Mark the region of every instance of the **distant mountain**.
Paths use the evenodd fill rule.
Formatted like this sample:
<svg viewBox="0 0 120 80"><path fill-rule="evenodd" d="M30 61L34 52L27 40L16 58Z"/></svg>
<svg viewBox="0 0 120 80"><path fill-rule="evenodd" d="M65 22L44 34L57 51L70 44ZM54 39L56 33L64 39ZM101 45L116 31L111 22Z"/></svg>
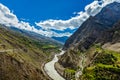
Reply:
<svg viewBox="0 0 120 80"><path fill-rule="evenodd" d="M63 45L65 43L68 38L69 37L66 36L62 37L51 37L54 39L62 43Z"/></svg>
<svg viewBox="0 0 120 80"><path fill-rule="evenodd" d="M67 50L66 51L66 53L62 56L57 64L57 65L61 66L61 68L59 67L55 68L67 79L75 79L75 77L73 76L77 75L78 80L120 80L120 64L119 66L120 60L120 3L115 2L113 3L112 3L103 8L102 11L95 16L93 18L92 16L84 22L74 34L69 38L66 41L63 49ZM69 71L73 71L74 73L73 75L71 72ZM70 73L72 74L70 75L69 75ZM68 75L70 76L65 76Z"/></svg>
<svg viewBox="0 0 120 80"><path fill-rule="evenodd" d="M14 27L10 27L11 30L18 32L23 35L27 36L36 40L38 40L42 43L52 44L57 46L62 47L62 46L61 42L58 41L48 37L43 36L43 35L30 31L19 29Z"/></svg>

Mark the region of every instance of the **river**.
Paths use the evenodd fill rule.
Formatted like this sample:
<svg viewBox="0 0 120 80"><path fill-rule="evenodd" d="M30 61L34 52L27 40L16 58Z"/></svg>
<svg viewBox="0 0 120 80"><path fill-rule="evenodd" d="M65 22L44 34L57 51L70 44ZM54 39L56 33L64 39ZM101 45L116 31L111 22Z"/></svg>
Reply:
<svg viewBox="0 0 120 80"><path fill-rule="evenodd" d="M55 63L58 62L58 56L60 56L64 54L66 52L62 50L61 51L59 54L55 54L55 55L52 61L49 62L45 64L44 69L45 71L51 79L56 80L66 80L60 75L59 74L56 70L55 67Z"/></svg>

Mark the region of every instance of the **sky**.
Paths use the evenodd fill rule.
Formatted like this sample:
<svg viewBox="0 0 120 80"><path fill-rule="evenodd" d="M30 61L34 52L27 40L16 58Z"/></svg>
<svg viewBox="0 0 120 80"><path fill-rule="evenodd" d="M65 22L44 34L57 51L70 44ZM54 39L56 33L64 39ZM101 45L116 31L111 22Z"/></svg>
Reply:
<svg viewBox="0 0 120 80"><path fill-rule="evenodd" d="M73 16L76 16L72 13L77 12L84 10L84 7L88 4L92 2L94 0L0 0L0 2L6 6L12 11L13 11L14 15L15 13L19 19L25 19L31 22L33 21L33 24L35 21L39 22L37 21L52 19L59 19L66 20Z"/></svg>
<svg viewBox="0 0 120 80"><path fill-rule="evenodd" d="M68 37L73 34L74 31L81 26L83 22L87 20L89 17L90 16L94 16L99 13L104 6L115 1L119 1L120 3L120 0L8 0L0 0L0 24L5 24L3 25L15 27L26 30L35 32L42 35L49 37L63 37L67 36Z"/></svg>

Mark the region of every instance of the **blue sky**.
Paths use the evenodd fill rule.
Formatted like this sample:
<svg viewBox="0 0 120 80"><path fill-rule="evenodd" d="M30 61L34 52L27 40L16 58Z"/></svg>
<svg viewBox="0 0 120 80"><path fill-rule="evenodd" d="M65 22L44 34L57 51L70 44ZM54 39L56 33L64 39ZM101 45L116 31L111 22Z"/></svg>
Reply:
<svg viewBox="0 0 120 80"><path fill-rule="evenodd" d="M117 1L115 0L78 0L8 0L0 0L0 24L3 24L7 26L11 26L26 30L35 32L42 35L49 37L58 37L60 41L64 37L68 37L74 33L82 24L84 22L90 17L88 16L94 16L100 12L102 8L108 4L113 3L111 2ZM99 4L100 2L101 4L101 5ZM118 1L120 0L117 0ZM65 42L65 39L64 40Z"/></svg>
<svg viewBox="0 0 120 80"><path fill-rule="evenodd" d="M73 16L76 16L72 13L76 12L83 11L85 6L93 1L94 0L1 0L0 2L2 3L6 6L11 10L15 12L13 13L16 14L19 19L22 19L23 18L30 21L32 23L34 23L35 21L39 22L38 21L50 19L59 19L66 20Z"/></svg>

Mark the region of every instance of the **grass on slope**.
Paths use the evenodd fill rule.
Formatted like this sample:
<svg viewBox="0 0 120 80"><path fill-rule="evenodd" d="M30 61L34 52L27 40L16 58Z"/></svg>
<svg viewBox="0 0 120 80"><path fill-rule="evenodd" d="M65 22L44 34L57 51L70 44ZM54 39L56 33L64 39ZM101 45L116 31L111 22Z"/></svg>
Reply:
<svg viewBox="0 0 120 80"><path fill-rule="evenodd" d="M5 50L9 50L11 51L0 52L0 64L3 64L1 65L0 66L0 78L3 80L47 80L45 76L44 76L42 72L41 67L43 64L43 63L47 62L47 59L51 59L51 53L57 53L59 51L59 47L55 46L51 44L41 43L41 41L36 40L20 34L10 30L7 28L3 26L2 28L0 25L0 51ZM44 46L44 50L43 48ZM12 76L14 77L11 77Z"/></svg>
<svg viewBox="0 0 120 80"><path fill-rule="evenodd" d="M107 50L102 49L100 46L95 46L91 47L95 49L94 50L97 54L96 58L94 55L95 58L92 59L94 59L91 64L84 69L83 74L81 78L83 80L119 80L120 78L120 53L118 52Z"/></svg>

